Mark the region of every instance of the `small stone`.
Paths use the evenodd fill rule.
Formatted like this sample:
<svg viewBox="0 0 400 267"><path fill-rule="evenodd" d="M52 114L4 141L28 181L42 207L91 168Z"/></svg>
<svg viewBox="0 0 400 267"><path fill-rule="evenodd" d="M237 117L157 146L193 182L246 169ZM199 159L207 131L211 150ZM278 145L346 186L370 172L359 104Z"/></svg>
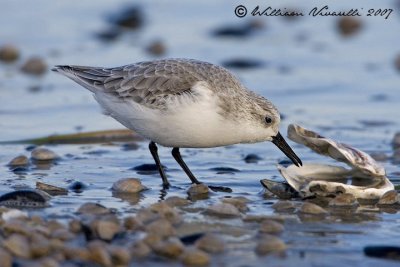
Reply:
<svg viewBox="0 0 400 267"><path fill-rule="evenodd" d="M232 204L233 205L241 212L245 212L249 210L248 206L247 208L247 203L250 202L247 198L243 197L232 197L230 198L226 197L228 198L223 198L222 201L224 203Z"/></svg>
<svg viewBox="0 0 400 267"><path fill-rule="evenodd" d="M21 155L19 156L18 156L11 160L8 164L8 166L12 167L23 166L27 166L29 164L29 160L28 157L24 156L25 155Z"/></svg>
<svg viewBox="0 0 400 267"><path fill-rule="evenodd" d="M40 182L36 182L36 189L38 189L46 192L50 194L51 195L66 195L68 194L68 190L64 188L59 187L52 185Z"/></svg>
<svg viewBox="0 0 400 267"><path fill-rule="evenodd" d="M129 216L124 219L124 223L123 223L126 230L132 231L136 231L141 230L143 229L143 225L137 218L133 216Z"/></svg>
<svg viewBox="0 0 400 267"><path fill-rule="evenodd" d="M392 190L385 192L379 200L378 203L378 205L391 205L398 204L399 202L399 195L396 190Z"/></svg>
<svg viewBox="0 0 400 267"><path fill-rule="evenodd" d="M223 217L238 217L241 215L239 210L233 205L228 203L219 203L211 206L206 209L207 214Z"/></svg>
<svg viewBox="0 0 400 267"><path fill-rule="evenodd" d="M210 233L205 235L196 241L195 246L200 249L206 252L211 253L219 253L223 252L225 248L225 244L223 240L218 236Z"/></svg>
<svg viewBox="0 0 400 267"><path fill-rule="evenodd" d="M115 236L121 229L120 225L116 222L112 220L96 220L91 223L92 228L100 239L107 241L111 241Z"/></svg>
<svg viewBox="0 0 400 267"><path fill-rule="evenodd" d="M153 221L154 221L161 218L160 214L157 213L152 211L149 209L141 209L137 212L136 217L136 219L144 225L146 225Z"/></svg>
<svg viewBox="0 0 400 267"><path fill-rule="evenodd" d="M75 236L75 235L70 232L66 229L59 229L52 231L51 237L57 239L64 241L72 240Z"/></svg>
<svg viewBox="0 0 400 267"><path fill-rule="evenodd" d="M261 223L259 231L261 232L259 233L274 234L279 234L283 232L284 230L284 226L281 224L273 220L266 220Z"/></svg>
<svg viewBox="0 0 400 267"><path fill-rule="evenodd" d="M114 245L108 247L108 250L111 255L113 266L128 266L131 259L130 251L124 247L118 246L114 246Z"/></svg>
<svg viewBox="0 0 400 267"><path fill-rule="evenodd" d="M18 257L20 257L26 259L30 258L31 256L29 245L29 240L24 236L17 234L12 234L6 239L2 242L3 246L14 255Z"/></svg>
<svg viewBox="0 0 400 267"><path fill-rule="evenodd" d="M0 249L0 260L1 258L0 266L3 267L12 267L12 257L9 252L1 248Z"/></svg>
<svg viewBox="0 0 400 267"><path fill-rule="evenodd" d="M186 199L176 196L170 196L172 197L168 197L165 201L169 206L174 207L179 207L186 206L190 204L190 201Z"/></svg>
<svg viewBox="0 0 400 267"><path fill-rule="evenodd" d="M88 186L84 183L80 181L75 181L73 182L67 187L71 190L77 193L79 193L86 189Z"/></svg>
<svg viewBox="0 0 400 267"><path fill-rule="evenodd" d="M112 266L112 262L110 254L107 250L106 247L105 243L104 243L100 241L92 241L88 243L87 247L89 251L91 260L103 266Z"/></svg>
<svg viewBox="0 0 400 267"><path fill-rule="evenodd" d="M184 247L180 240L176 238L172 238L161 242L154 247L154 252L159 255L168 258L176 259L177 258L181 255L184 250Z"/></svg>
<svg viewBox="0 0 400 267"><path fill-rule="evenodd" d="M151 205L148 209L152 212L158 214L163 218L167 219L168 221L174 225L176 225L180 224L183 220L181 216L175 208L171 207L165 202L159 202Z"/></svg>
<svg viewBox="0 0 400 267"><path fill-rule="evenodd" d="M96 203L89 203L91 202L81 205L77 211L77 213L82 214L102 215L106 214L110 214L111 212L109 209L100 204Z"/></svg>
<svg viewBox="0 0 400 267"><path fill-rule="evenodd" d="M142 26L144 22L144 15L142 9L138 6L131 6L129 7L125 7L119 12L110 17L110 22L118 26L128 29L136 29Z"/></svg>
<svg viewBox="0 0 400 267"><path fill-rule="evenodd" d="M206 195L208 195L209 191L209 190L208 186L202 183L200 184L192 184L188 190L187 192L189 196Z"/></svg>
<svg viewBox="0 0 400 267"><path fill-rule="evenodd" d="M341 17L340 19L339 17L337 24L337 28L340 34L341 34L344 36L350 36L358 32L362 27L362 21L353 17Z"/></svg>
<svg viewBox="0 0 400 267"><path fill-rule="evenodd" d="M272 205L272 207L275 211L279 212L286 211L294 210L295 208L295 206L293 202L291 201L284 200L280 200L278 201Z"/></svg>
<svg viewBox="0 0 400 267"><path fill-rule="evenodd" d="M38 57L31 57L22 65L21 70L22 71L25 73L33 75L42 75L47 71L48 67L44 60L42 58Z"/></svg>
<svg viewBox="0 0 400 267"><path fill-rule="evenodd" d="M50 150L45 148L39 147L32 150L31 155L32 160L41 161L52 161L58 159L59 157L57 154Z"/></svg>
<svg viewBox="0 0 400 267"><path fill-rule="evenodd" d="M160 219L153 222L146 226L146 232L149 233L154 234L163 238L175 235L176 234L174 229L169 221L165 219Z"/></svg>
<svg viewBox="0 0 400 267"><path fill-rule="evenodd" d="M163 239L162 237L154 233L150 233L148 232L147 234L142 240L145 244L152 248L153 248L159 244Z"/></svg>
<svg viewBox="0 0 400 267"><path fill-rule="evenodd" d="M182 255L181 260L184 265L189 266L204 266L209 264L210 262L210 256L206 253L200 250L196 249L187 249Z"/></svg>
<svg viewBox="0 0 400 267"><path fill-rule="evenodd" d="M151 249L146 243L142 241L139 241L135 243L130 247L130 253L132 257L137 259L146 257L151 253Z"/></svg>
<svg viewBox="0 0 400 267"><path fill-rule="evenodd" d="M335 198L330 201L329 202L329 206L338 207L342 207L355 206L359 204L353 194L345 193L343 194L337 195Z"/></svg>
<svg viewBox="0 0 400 267"><path fill-rule="evenodd" d="M326 210L319 206L315 204L308 202L304 202L299 211L300 213L316 215L324 215L328 213Z"/></svg>
<svg viewBox="0 0 400 267"><path fill-rule="evenodd" d="M0 61L2 61L6 63L11 63L15 61L19 58L20 54L19 50L14 46L9 44L8 45L4 45L1 47L0 48Z"/></svg>
<svg viewBox="0 0 400 267"><path fill-rule="evenodd" d="M392 145L394 150L399 149L400 149L400 132L397 132L394 136L392 141ZM400 60L400 55L399 57L399 62ZM400 62L398 63L400 64ZM400 67L400 65L398 66Z"/></svg>
<svg viewBox="0 0 400 267"><path fill-rule="evenodd" d="M26 224L24 220L12 219L2 224L2 232L3 232L8 235L9 234L15 233L20 234L25 236L29 236L32 230L32 228L27 225Z"/></svg>
<svg viewBox="0 0 400 267"><path fill-rule="evenodd" d="M255 154L248 154L244 159L245 162L248 163L256 163L261 160L263 159L259 156Z"/></svg>
<svg viewBox="0 0 400 267"><path fill-rule="evenodd" d="M113 184L112 189L114 191L122 193L137 193L147 189L145 186L143 186L140 180L141 179L133 178L125 178L117 181Z"/></svg>
<svg viewBox="0 0 400 267"><path fill-rule="evenodd" d="M146 47L146 51L151 54L157 56L158 56L162 55L166 53L166 47L164 43L160 40L157 40L151 43Z"/></svg>
<svg viewBox="0 0 400 267"><path fill-rule="evenodd" d="M257 254L261 256L264 255L275 252L281 252L285 251L287 247L285 243L280 239L274 236L266 236L268 237L263 237L257 244L255 250Z"/></svg>
<svg viewBox="0 0 400 267"><path fill-rule="evenodd" d="M50 243L47 238L40 234L35 233L29 238L31 239L30 248L31 252L31 256L34 258L38 258L43 257L49 255L49 254L51 250Z"/></svg>

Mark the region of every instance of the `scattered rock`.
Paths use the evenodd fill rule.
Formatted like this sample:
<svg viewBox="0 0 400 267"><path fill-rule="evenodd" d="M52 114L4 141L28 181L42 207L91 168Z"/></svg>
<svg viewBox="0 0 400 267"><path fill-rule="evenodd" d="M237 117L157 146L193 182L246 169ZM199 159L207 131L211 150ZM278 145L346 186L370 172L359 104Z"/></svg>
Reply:
<svg viewBox="0 0 400 267"><path fill-rule="evenodd" d="M31 159L37 161L52 161L58 159L59 157L57 154L50 150L45 148L40 147L36 147L38 148L33 149L31 153Z"/></svg>
<svg viewBox="0 0 400 267"><path fill-rule="evenodd" d="M262 256L271 253L277 252L281 252L285 251L287 247L285 243L280 239L274 236L264 236L257 244L255 250L258 255Z"/></svg>
<svg viewBox="0 0 400 267"><path fill-rule="evenodd" d="M248 154L244 159L245 162L248 163L259 163L257 162L263 159L259 156L255 154Z"/></svg>
<svg viewBox="0 0 400 267"><path fill-rule="evenodd" d="M71 190L77 193L79 193L86 189L88 186L82 182L78 181L75 181L73 182L67 187Z"/></svg>
<svg viewBox="0 0 400 267"><path fill-rule="evenodd" d="M400 203L399 200L399 195L396 190L391 190L387 192L379 199L378 204L379 205L391 205Z"/></svg>
<svg viewBox="0 0 400 267"><path fill-rule="evenodd" d="M397 132L394 136L392 141L392 145L394 150L399 149L400 149L400 132Z"/></svg>
<svg viewBox="0 0 400 267"><path fill-rule="evenodd" d="M249 210L248 206L247 208L247 204L249 201L247 198L243 197L229 197L231 198L225 197L227 198L223 198L222 201L224 203L232 204L233 205L241 212L245 212Z"/></svg>
<svg viewBox="0 0 400 267"><path fill-rule="evenodd" d="M165 241L163 241L158 244L154 247L154 252L159 255L165 257L175 259L179 257L183 252L184 251L184 247L180 240L176 238L172 238Z"/></svg>
<svg viewBox="0 0 400 267"><path fill-rule="evenodd" d="M0 204L7 207L30 208L42 208L48 206L48 201L52 197L46 193L42 191L38 190L18 190L16 191L10 192L0 196Z"/></svg>
<svg viewBox="0 0 400 267"><path fill-rule="evenodd" d="M91 227L99 238L105 241L110 241L120 232L121 228L119 224L117 219L115 220L99 219L101 220L96 220L91 223Z"/></svg>
<svg viewBox="0 0 400 267"><path fill-rule="evenodd" d="M179 207L186 206L190 204L190 201L186 199L176 196L170 196L172 197L168 197L165 201L169 206L174 207Z"/></svg>
<svg viewBox="0 0 400 267"><path fill-rule="evenodd" d="M11 63L15 61L19 58L20 54L19 50L14 46L12 45L2 45L4 46L0 47L0 61L2 61L6 63Z"/></svg>
<svg viewBox="0 0 400 267"><path fill-rule="evenodd" d="M29 165L29 161L28 157L24 156L25 155L21 155L19 156L18 156L11 160L8 164L8 166L13 167L21 166L25 166Z"/></svg>
<svg viewBox="0 0 400 267"><path fill-rule="evenodd" d="M237 217L241 216L241 214L239 210L233 205L228 203L219 203L208 207L206 210L206 213L212 215L222 217Z"/></svg>
<svg viewBox="0 0 400 267"><path fill-rule="evenodd" d="M279 212L286 211L290 211L295 209L295 206L293 202L291 201L284 200L280 200L278 201L272 205L272 207L275 211Z"/></svg>
<svg viewBox="0 0 400 267"><path fill-rule="evenodd" d="M68 226L69 224L69 229L71 232L77 234L75 233L80 233L82 230L82 225L80 220L74 219L70 221L69 220Z"/></svg>
<svg viewBox="0 0 400 267"><path fill-rule="evenodd" d="M189 196L206 195L208 195L209 191L209 189L206 184L200 183L202 184L192 184L188 190L187 192Z"/></svg>
<svg viewBox="0 0 400 267"><path fill-rule="evenodd" d="M61 240L62 241L66 241L70 240L74 238L74 234L73 234L67 229L59 229L52 231L51 237L57 239Z"/></svg>
<svg viewBox="0 0 400 267"><path fill-rule="evenodd" d="M169 236L174 236L176 233L172 225L168 220L164 219L160 219L153 222L146 226L146 232L149 233L154 234L162 238L171 237Z"/></svg>
<svg viewBox="0 0 400 267"><path fill-rule="evenodd" d="M244 69L250 69L263 67L265 65L264 62L260 61L261 60L252 59L236 58L238 59L233 59L224 61L220 64L223 64L221 65L227 68Z"/></svg>
<svg viewBox="0 0 400 267"><path fill-rule="evenodd" d="M48 67L44 60L42 58L38 57L31 57L22 65L21 70L22 71L25 73L33 75L42 75L47 71Z"/></svg>
<svg viewBox="0 0 400 267"><path fill-rule="evenodd" d="M146 51L150 54L157 56L158 56L162 55L166 53L166 48L165 44L161 41L160 40L156 40L151 43L146 47Z"/></svg>
<svg viewBox="0 0 400 267"><path fill-rule="evenodd" d="M90 259L94 262L98 263L102 266L112 266L112 262L110 253L107 251L105 243L95 240L97 241L92 241L88 243L87 247L89 251L90 255Z"/></svg>
<svg viewBox="0 0 400 267"><path fill-rule="evenodd" d="M358 32L359 32L362 27L362 21L356 18L352 17L340 17L337 22L337 28L340 34L344 36L350 36Z"/></svg>
<svg viewBox="0 0 400 267"><path fill-rule="evenodd" d="M273 220L266 220L261 223L259 231L260 233L273 234L279 234L283 232L284 230L284 226L281 224Z"/></svg>
<svg viewBox="0 0 400 267"><path fill-rule="evenodd" d="M142 26L144 22L144 17L142 9L138 6L129 6L131 7L126 7L122 9L117 13L111 16L110 15L109 21L117 26L122 27L126 29L136 30Z"/></svg>
<svg viewBox="0 0 400 267"><path fill-rule="evenodd" d="M366 256L378 258L388 259L400 261L400 247L392 246L368 246L364 248L364 253Z"/></svg>
<svg viewBox="0 0 400 267"><path fill-rule="evenodd" d="M329 206L338 207L342 207L357 206L358 204L357 200L354 196L354 195L347 193L343 193L345 194L340 194L330 201L329 202Z"/></svg>
<svg viewBox="0 0 400 267"><path fill-rule="evenodd" d="M124 223L123 224L126 230L133 231L135 231L142 230L144 226L143 225L137 218L133 216L129 216L124 219Z"/></svg>
<svg viewBox="0 0 400 267"><path fill-rule="evenodd" d="M219 253L223 252L225 248L225 244L223 240L216 235L211 233L209 233L197 240L195 244L197 248L209 253Z"/></svg>
<svg viewBox="0 0 400 267"><path fill-rule="evenodd" d="M263 179L259 181L262 185L264 187L270 192L277 196L278 198L283 199L288 199L297 198L299 197L299 193L292 187L286 182L278 182L268 179Z"/></svg>
<svg viewBox="0 0 400 267"><path fill-rule="evenodd" d="M151 205L148 209L152 212L160 215L160 217L164 218L170 222L171 224L176 225L180 224L183 220L181 216L175 208L171 207L165 202L159 202Z"/></svg>
<svg viewBox="0 0 400 267"><path fill-rule="evenodd" d="M130 252L132 257L137 259L146 257L147 256L151 253L151 249L146 243L142 241L139 241L135 243L130 247Z"/></svg>
<svg viewBox="0 0 400 267"><path fill-rule="evenodd" d="M52 185L40 182L36 182L36 189L42 190L43 191L51 195L66 195L68 194L68 190L64 188L59 187Z"/></svg>
<svg viewBox="0 0 400 267"><path fill-rule="evenodd" d="M29 245L29 241L28 238L19 234L12 234L6 239L2 242L2 245L15 256L20 257L26 259L30 258L31 256Z"/></svg>
<svg viewBox="0 0 400 267"><path fill-rule="evenodd" d="M145 186L143 186L139 178L125 178L117 181L113 184L112 189L114 191L124 193L137 193L147 189Z"/></svg>
<svg viewBox="0 0 400 267"><path fill-rule="evenodd" d="M102 215L106 214L110 214L111 212L109 209L102 205L97 203L92 203L88 202L80 206L78 210L77 209L77 213L82 214Z"/></svg>
<svg viewBox="0 0 400 267"><path fill-rule="evenodd" d="M328 213L326 210L319 206L315 204L308 202L304 202L299 211L301 213L305 214L320 215L324 215Z"/></svg>
<svg viewBox="0 0 400 267"><path fill-rule="evenodd" d="M0 248L0 257L1 261L0 266L3 267L12 267L12 257L9 252L8 252L2 248Z"/></svg>
<svg viewBox="0 0 400 267"><path fill-rule="evenodd" d="M210 262L210 256L206 253L200 250L191 248L193 249L188 249L182 254L181 259L182 263L187 266L204 266L209 264Z"/></svg>
<svg viewBox="0 0 400 267"><path fill-rule="evenodd" d="M113 266L129 266L129 263L131 259L131 255L129 250L124 247L118 246L113 245L108 247L108 250L111 256Z"/></svg>

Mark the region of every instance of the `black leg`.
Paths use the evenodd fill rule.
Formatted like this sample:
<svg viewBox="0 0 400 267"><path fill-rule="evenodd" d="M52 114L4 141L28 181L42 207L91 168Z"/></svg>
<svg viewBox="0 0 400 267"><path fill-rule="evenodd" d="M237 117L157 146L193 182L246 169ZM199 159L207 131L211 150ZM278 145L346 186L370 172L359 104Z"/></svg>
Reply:
<svg viewBox="0 0 400 267"><path fill-rule="evenodd" d="M174 158L182 168L193 183L198 184L202 183L201 182L197 180L197 179L190 170L186 164L183 160L178 147L174 147L172 151L172 154ZM228 188L230 187L216 186L207 186L214 191L231 192L232 192L232 189Z"/></svg>
<svg viewBox="0 0 400 267"><path fill-rule="evenodd" d="M200 183L190 170L186 164L183 160L180 153L179 148L175 147L172 151L172 155L174 158L178 163L193 183L197 184L201 184Z"/></svg>
<svg viewBox="0 0 400 267"><path fill-rule="evenodd" d="M170 184L165 173L163 168L160 162L157 150L158 150L157 146L156 145L152 140L149 144L149 149L152 155L157 166L161 177L163 182L163 186L164 188L168 188L170 185Z"/></svg>

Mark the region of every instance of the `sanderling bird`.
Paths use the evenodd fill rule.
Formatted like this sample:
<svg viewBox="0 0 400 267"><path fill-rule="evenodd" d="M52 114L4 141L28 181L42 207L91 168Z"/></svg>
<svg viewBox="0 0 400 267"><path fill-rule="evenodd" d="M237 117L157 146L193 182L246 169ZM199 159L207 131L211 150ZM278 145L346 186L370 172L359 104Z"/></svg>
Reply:
<svg viewBox="0 0 400 267"><path fill-rule="evenodd" d="M301 160L290 147L279 132L280 115L276 107L268 100L247 89L234 75L224 68L213 64L191 59L164 59L137 63L120 67L110 68L65 65L56 66L53 70L66 76L91 91L105 113L145 138L150 140L149 149L160 173L164 187L168 188L170 184L159 159L157 144L172 148L172 155L193 183L200 184L199 180L195 177L181 157L179 148L205 148L223 146L241 143L253 143L265 141L271 141L298 166L302 165Z"/></svg>

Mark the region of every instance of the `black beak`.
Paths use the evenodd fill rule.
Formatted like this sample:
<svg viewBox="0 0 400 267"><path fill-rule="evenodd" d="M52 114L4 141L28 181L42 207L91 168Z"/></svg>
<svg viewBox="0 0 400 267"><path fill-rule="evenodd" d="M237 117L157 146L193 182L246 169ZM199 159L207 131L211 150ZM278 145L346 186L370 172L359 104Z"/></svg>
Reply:
<svg viewBox="0 0 400 267"><path fill-rule="evenodd" d="M272 143L273 143L289 158L290 158L293 163L298 167L302 166L302 162L298 156L295 153L287 143L280 133L278 131L278 134L274 137L272 139Z"/></svg>

